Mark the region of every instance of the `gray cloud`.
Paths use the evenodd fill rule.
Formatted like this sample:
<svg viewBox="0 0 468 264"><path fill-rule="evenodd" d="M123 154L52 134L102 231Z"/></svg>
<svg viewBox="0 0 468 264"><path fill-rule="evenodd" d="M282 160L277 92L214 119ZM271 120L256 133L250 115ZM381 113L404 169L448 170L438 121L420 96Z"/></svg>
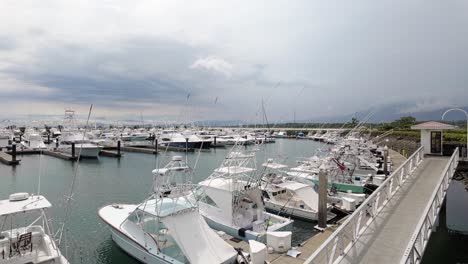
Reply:
<svg viewBox="0 0 468 264"><path fill-rule="evenodd" d="M11 38L7 36L4 36L0 35L0 52L3 51L7 51L12 50L16 48L16 42Z"/></svg>
<svg viewBox="0 0 468 264"><path fill-rule="evenodd" d="M28 84L50 88L51 92L17 93L17 97L32 100L84 104L94 102L118 110L122 101L137 108L140 104L164 103L177 107L185 107L187 94L191 94L189 102L196 119L212 119L216 118L252 120L257 118L260 101L264 101L272 120L291 120L295 111L298 119L310 119L323 116L344 115L388 104L401 105L401 113L415 108L419 111L430 110L436 105L442 107L465 103L468 96L466 68L468 64L468 54L465 50L468 45L468 6L464 0L449 0L441 2L404 1L376 1L368 0L339 3L310 1L242 2L235 5L213 1L183 4L146 1L137 4L131 1L123 1L118 4L89 2L76 6L64 6L53 0L48 0L51 7L44 7L26 22L16 23L6 17L0 20L0 29L6 35L0 39L0 65L0 84L3 76ZM0 4L0 8L11 8L6 13L18 16L29 4L20 2L16 8ZM14 98L16 92L0 88L0 95ZM87 13L86 18L80 17L74 13ZM61 21L63 15L70 19Z"/></svg>

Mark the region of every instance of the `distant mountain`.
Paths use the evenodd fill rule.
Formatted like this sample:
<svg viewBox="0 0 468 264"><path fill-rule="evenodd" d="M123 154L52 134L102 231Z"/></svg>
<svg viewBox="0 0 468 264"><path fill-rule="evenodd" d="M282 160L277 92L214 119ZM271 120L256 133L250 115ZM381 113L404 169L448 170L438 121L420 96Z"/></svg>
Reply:
<svg viewBox="0 0 468 264"><path fill-rule="evenodd" d="M393 105L385 106L375 110L361 111L356 113L355 117L360 120L363 120L369 113L373 113L369 120L370 123L390 122L394 120L398 119L404 116L411 116L415 117L418 121L437 120L441 120L443 114L448 108L442 108L434 110L428 111L409 111L411 106L407 104L402 104L398 105ZM315 118L316 119L297 121L300 122L346 122L351 120L348 114L347 116L338 116ZM466 120L466 116L459 111L455 111L448 113L444 120L449 121L453 121ZM468 106L463 107L459 107L468 112Z"/></svg>

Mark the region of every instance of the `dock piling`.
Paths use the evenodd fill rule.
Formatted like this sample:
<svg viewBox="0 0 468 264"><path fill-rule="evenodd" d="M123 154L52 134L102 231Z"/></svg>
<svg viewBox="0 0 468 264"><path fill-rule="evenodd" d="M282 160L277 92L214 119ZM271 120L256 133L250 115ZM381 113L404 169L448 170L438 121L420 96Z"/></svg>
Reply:
<svg viewBox="0 0 468 264"><path fill-rule="evenodd" d="M154 140L154 146L155 152L157 155L158 151L158 140L156 137Z"/></svg>
<svg viewBox="0 0 468 264"><path fill-rule="evenodd" d="M327 174L326 172L322 167L319 171L319 198L318 223L318 227L321 229L325 229L327 226Z"/></svg>
<svg viewBox="0 0 468 264"><path fill-rule="evenodd" d="M17 155L16 150L16 144L14 144L16 143L12 144L12 155L11 153L12 157L12 162L15 163L16 161L16 153Z"/></svg>
<svg viewBox="0 0 468 264"><path fill-rule="evenodd" d="M388 174L388 151L389 153L388 148L386 145L384 148L384 169L383 167L384 171L384 175L387 176Z"/></svg>
<svg viewBox="0 0 468 264"><path fill-rule="evenodd" d="M121 155L121 142L119 139L117 142L117 153L120 158Z"/></svg>
<svg viewBox="0 0 468 264"><path fill-rule="evenodd" d="M218 137L214 136L214 145L217 146L217 138Z"/></svg>
<svg viewBox="0 0 468 264"><path fill-rule="evenodd" d="M72 157L74 160L75 156L75 142L73 142L71 143L72 151Z"/></svg>

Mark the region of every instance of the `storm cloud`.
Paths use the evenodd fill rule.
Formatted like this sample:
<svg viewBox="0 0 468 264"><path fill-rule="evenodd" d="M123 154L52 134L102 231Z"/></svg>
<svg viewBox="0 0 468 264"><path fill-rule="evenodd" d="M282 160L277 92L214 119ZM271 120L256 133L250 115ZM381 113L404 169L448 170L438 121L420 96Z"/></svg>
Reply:
<svg viewBox="0 0 468 264"><path fill-rule="evenodd" d="M229 119L256 120L262 100L271 119L279 121L291 120L295 111L297 119L311 119L327 116L344 115L388 104L406 105L402 112L414 109L422 111L437 107L465 105L468 94L466 69L468 65L468 3L462 0L420 1L275 1L143 1L61 1L57 0L35 1L7 1L0 2L0 95L11 105L37 105L39 109L12 107L6 114L28 114L32 111L60 114L65 106L84 106L94 103L99 115L120 116L142 112L155 117L181 113L179 109L191 107L191 118L198 120L209 119Z"/></svg>

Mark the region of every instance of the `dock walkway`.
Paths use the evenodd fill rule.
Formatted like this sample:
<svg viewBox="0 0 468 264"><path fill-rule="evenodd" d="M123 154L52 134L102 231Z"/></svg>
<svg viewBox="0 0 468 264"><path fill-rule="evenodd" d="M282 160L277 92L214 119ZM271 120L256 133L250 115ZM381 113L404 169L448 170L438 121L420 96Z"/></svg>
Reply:
<svg viewBox="0 0 468 264"><path fill-rule="evenodd" d="M1 151L0 152L0 162L1 162L7 165L15 165L19 164L20 161L17 157L14 161L13 158L13 156L5 152Z"/></svg>
<svg viewBox="0 0 468 264"><path fill-rule="evenodd" d="M400 188L389 202L355 243L353 249L348 252L339 263L394 263L399 261L403 256L408 244L428 202L441 177L443 170L447 163L448 158L442 157L429 157L424 160L413 173L412 177L408 178L408 182Z"/></svg>

